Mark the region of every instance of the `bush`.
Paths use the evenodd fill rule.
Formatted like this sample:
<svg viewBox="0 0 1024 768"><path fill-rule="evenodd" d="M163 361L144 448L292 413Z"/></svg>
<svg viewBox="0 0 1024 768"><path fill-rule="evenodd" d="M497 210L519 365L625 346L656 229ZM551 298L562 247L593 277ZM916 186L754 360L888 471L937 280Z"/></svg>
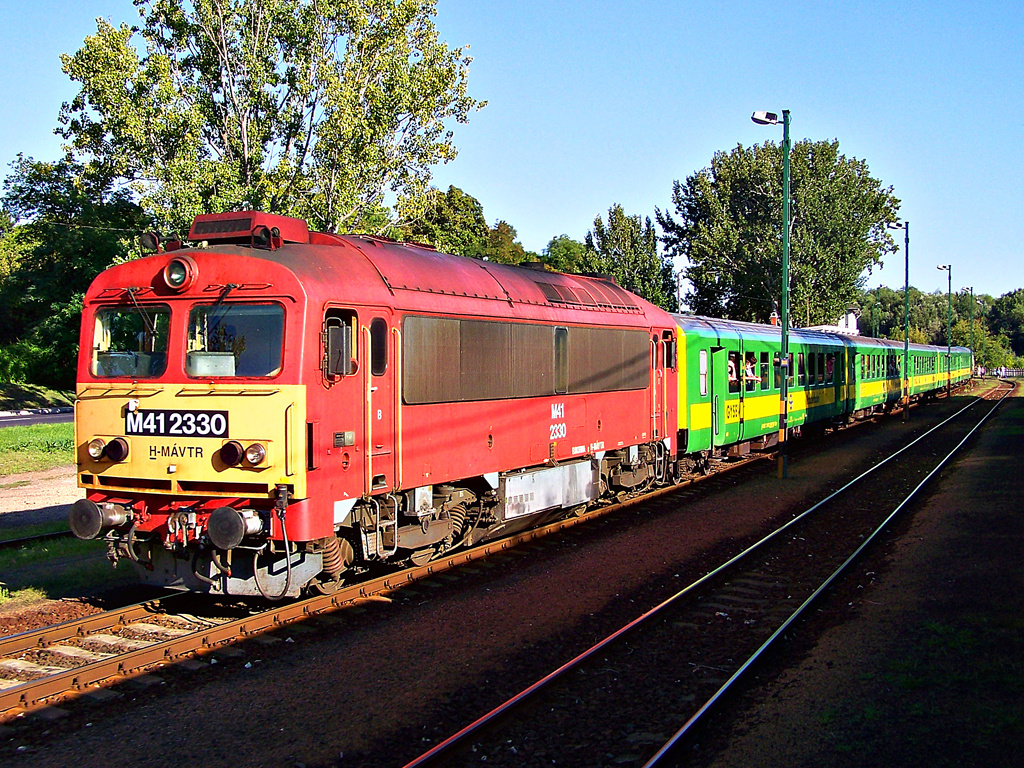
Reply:
<svg viewBox="0 0 1024 768"><path fill-rule="evenodd" d="M5 347L0 347L0 381L11 383L32 383L38 381L38 377L46 369L46 359L48 355L46 351L28 342L16 342Z"/></svg>

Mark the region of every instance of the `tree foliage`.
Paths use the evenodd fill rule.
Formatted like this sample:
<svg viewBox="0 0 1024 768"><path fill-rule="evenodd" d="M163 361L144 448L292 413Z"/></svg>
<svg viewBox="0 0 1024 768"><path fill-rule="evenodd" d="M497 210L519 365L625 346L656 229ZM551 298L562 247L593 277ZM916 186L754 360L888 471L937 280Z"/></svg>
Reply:
<svg viewBox="0 0 1024 768"><path fill-rule="evenodd" d="M427 192L422 210L416 219L403 226L400 232L402 239L415 241L432 246L443 252L475 258L483 258L502 263L517 264L529 258L536 258L536 254L526 251L518 241L515 228L502 219L492 227L487 224L482 205L477 199L454 186L450 186L447 192L443 193L434 188Z"/></svg>
<svg viewBox="0 0 1024 768"><path fill-rule="evenodd" d="M145 230L151 223L126 189L116 190L87 173L82 166L67 160L53 163L43 162L19 156L6 180L3 201L6 218L20 223L3 237L14 252L9 273L0 275L0 342L21 360L19 370L31 372L34 382L65 387L73 385L82 300L90 282L103 269L134 254L137 233Z"/></svg>
<svg viewBox="0 0 1024 768"><path fill-rule="evenodd" d="M692 286L685 299L696 313L765 322L778 307L781 276L782 236L782 146L769 142L748 148L739 145L731 152L716 152L710 166L673 185L672 212L655 211L669 256L686 260L683 274ZM885 226L895 220L899 201L870 174L866 162L841 155L837 141L797 142L791 151L791 183L792 205L790 283L791 322L795 325L833 323L853 301L862 282L862 274L896 248Z"/></svg>
<svg viewBox="0 0 1024 768"><path fill-rule="evenodd" d="M370 223L382 230L394 223L384 212L394 198L401 216L414 217L429 183L431 166L456 157L449 121L464 122L480 104L466 94L470 57L441 41L433 23L435 0L162 0L135 0L142 21L138 28L97 20L97 31L76 54L62 56L63 69L82 89L61 111L61 133L72 151L103 179L128 179L143 205L164 226L181 229L198 213L250 208L303 217L318 229L349 230Z"/></svg>
<svg viewBox="0 0 1024 768"><path fill-rule="evenodd" d="M553 269L561 272L572 273L578 273L586 271L586 247L583 243L572 238L564 233L551 239L541 254L541 261Z"/></svg>
<svg viewBox="0 0 1024 768"><path fill-rule="evenodd" d="M658 236L649 217L627 216L621 204L615 204L609 209L607 225L599 215L595 218L593 229L586 234L583 264L586 270L611 275L621 286L670 311L678 309L675 273L671 262L658 254Z"/></svg>

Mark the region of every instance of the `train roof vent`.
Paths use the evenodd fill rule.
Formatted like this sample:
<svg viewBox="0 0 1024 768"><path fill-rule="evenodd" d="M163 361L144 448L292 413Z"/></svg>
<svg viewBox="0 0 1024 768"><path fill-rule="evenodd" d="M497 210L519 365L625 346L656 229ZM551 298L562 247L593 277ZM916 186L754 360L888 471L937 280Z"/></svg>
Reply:
<svg viewBox="0 0 1024 768"><path fill-rule="evenodd" d="M295 243L309 243L309 232L307 224L304 220L256 211L241 211L200 215L195 218L188 234L188 239L194 241L206 240L220 242L251 243L254 230L264 226L272 231L277 229L281 241Z"/></svg>

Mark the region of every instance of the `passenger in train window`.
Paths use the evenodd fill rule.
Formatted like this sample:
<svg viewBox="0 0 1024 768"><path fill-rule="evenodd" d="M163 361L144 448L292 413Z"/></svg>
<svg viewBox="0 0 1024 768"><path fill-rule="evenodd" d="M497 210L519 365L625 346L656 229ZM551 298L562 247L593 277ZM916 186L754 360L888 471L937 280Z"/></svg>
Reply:
<svg viewBox="0 0 1024 768"><path fill-rule="evenodd" d="M752 353L748 353L746 356L745 370L744 379L746 383L746 390L752 393L755 389L755 383L761 380L757 374L757 365L756 356Z"/></svg>
<svg viewBox="0 0 1024 768"><path fill-rule="evenodd" d="M739 356L738 352L730 352L728 358L728 365L729 393L739 392L740 387L738 373L738 362Z"/></svg>

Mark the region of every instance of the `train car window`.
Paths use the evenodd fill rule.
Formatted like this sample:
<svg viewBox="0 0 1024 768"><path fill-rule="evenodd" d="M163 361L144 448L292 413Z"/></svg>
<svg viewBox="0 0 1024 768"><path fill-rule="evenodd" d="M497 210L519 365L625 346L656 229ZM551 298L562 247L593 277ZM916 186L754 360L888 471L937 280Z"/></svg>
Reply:
<svg viewBox="0 0 1024 768"><path fill-rule="evenodd" d="M189 319L185 371L189 377L269 377L281 371L284 333L284 308L275 304L243 304L223 302L217 304L193 306Z"/></svg>
<svg viewBox="0 0 1024 768"><path fill-rule="evenodd" d="M787 380L787 386L792 387L794 383L794 357L793 353L789 353L788 357Z"/></svg>
<svg viewBox="0 0 1024 768"><path fill-rule="evenodd" d="M708 394L708 350L699 350L699 382L700 394L702 397Z"/></svg>
<svg viewBox="0 0 1024 768"><path fill-rule="evenodd" d="M755 353L747 353L745 357L743 376L746 391L751 392L755 391L756 385L759 378L757 374L757 359Z"/></svg>
<svg viewBox="0 0 1024 768"><path fill-rule="evenodd" d="M730 393L735 393L740 391L740 376L742 375L739 355L739 351L730 351L728 354L728 384Z"/></svg>
<svg viewBox="0 0 1024 768"><path fill-rule="evenodd" d="M808 385L812 386L816 384L816 354L812 352L813 353L808 353L808 358L807 362L808 366Z"/></svg>
<svg viewBox="0 0 1024 768"><path fill-rule="evenodd" d="M388 336L388 322L382 318L374 318L370 325L370 351L371 373L375 376L381 376L385 374L387 368Z"/></svg>
<svg viewBox="0 0 1024 768"><path fill-rule="evenodd" d="M817 353L817 382L820 386L825 383L825 357L824 353Z"/></svg>
<svg viewBox="0 0 1024 768"><path fill-rule="evenodd" d="M556 327L554 330L554 356L555 390L555 394L565 394L568 390L568 329L564 327Z"/></svg>
<svg viewBox="0 0 1024 768"><path fill-rule="evenodd" d="M769 388L769 353L763 350L760 354L760 374L761 390L766 392Z"/></svg>
<svg viewBox="0 0 1024 768"><path fill-rule="evenodd" d="M799 386L806 386L806 380L805 353L801 352L798 354L797 371L797 382Z"/></svg>
<svg viewBox="0 0 1024 768"><path fill-rule="evenodd" d="M828 353L825 358L825 362L826 384L835 384L835 357L834 353Z"/></svg>
<svg viewBox="0 0 1024 768"><path fill-rule="evenodd" d="M775 353L772 360L773 366L773 389L781 389L781 356L779 353Z"/></svg>
<svg viewBox="0 0 1024 768"><path fill-rule="evenodd" d="M166 305L141 305L135 306L107 307L96 311L92 349L91 373L98 377L118 377L147 378L161 376L166 369L170 308Z"/></svg>

